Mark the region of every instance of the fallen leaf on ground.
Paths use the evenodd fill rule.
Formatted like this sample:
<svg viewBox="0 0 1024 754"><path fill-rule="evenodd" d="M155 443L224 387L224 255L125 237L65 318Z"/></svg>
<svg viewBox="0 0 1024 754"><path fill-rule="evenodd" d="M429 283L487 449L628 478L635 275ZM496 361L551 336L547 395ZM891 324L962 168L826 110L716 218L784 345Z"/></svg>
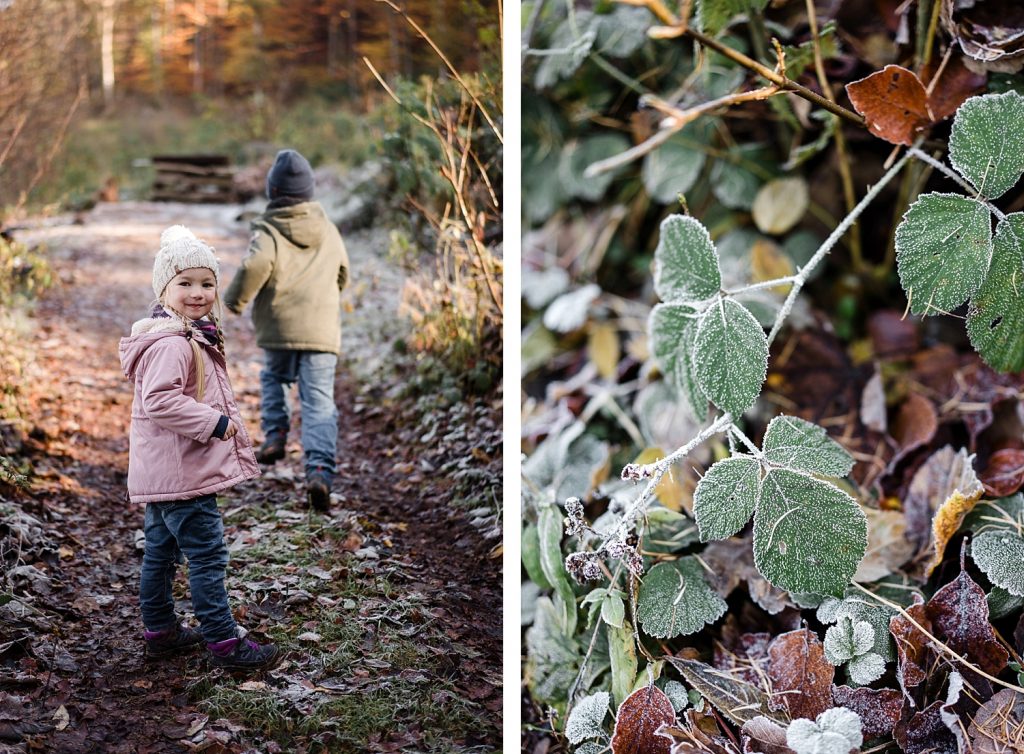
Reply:
<svg viewBox="0 0 1024 754"><path fill-rule="evenodd" d="M778 635L769 647L770 662L768 672L772 685L773 694L768 705L774 711L785 710L791 718L806 718L813 719L832 706L832 685L835 669L825 658L823 644L816 634L805 628Z"/></svg>
<svg viewBox="0 0 1024 754"><path fill-rule="evenodd" d="M652 685L635 691L624 700L618 709L611 747L613 754L669 754L671 747L671 739L657 733L662 726L675 724L676 717L671 702L664 692Z"/></svg>
<svg viewBox="0 0 1024 754"><path fill-rule="evenodd" d="M990 496L996 498L1007 497L1017 492L1024 483L1024 449L1006 448L994 452L990 458L987 466L979 477L986 493Z"/></svg>

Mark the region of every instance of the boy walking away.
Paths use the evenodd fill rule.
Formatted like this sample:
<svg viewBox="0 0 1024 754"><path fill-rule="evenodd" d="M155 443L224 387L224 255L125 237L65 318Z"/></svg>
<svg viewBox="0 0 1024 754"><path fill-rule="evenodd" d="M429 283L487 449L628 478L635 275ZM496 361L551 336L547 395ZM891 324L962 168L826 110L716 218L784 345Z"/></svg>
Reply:
<svg viewBox="0 0 1024 754"><path fill-rule="evenodd" d="M240 314L250 300L254 300L252 314L257 343L266 352L261 376L261 426L265 440L255 455L260 462L269 465L284 457L290 416L285 387L297 382L302 416L301 438L305 459L308 503L318 510L328 510L335 471L338 414L334 399L334 379L341 338L340 295L348 280L349 261L341 236L318 202L313 201L314 179L309 162L294 149L280 150L267 176L266 189L270 201L264 213L253 222L248 252L225 294L224 303L233 313Z"/></svg>

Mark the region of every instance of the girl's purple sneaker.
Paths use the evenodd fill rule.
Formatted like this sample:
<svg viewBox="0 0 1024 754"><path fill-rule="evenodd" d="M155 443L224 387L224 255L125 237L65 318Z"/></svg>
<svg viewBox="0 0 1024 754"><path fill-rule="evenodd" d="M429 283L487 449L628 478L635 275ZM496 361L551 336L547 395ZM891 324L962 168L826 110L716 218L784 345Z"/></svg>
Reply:
<svg viewBox="0 0 1024 754"><path fill-rule="evenodd" d="M233 638L222 641L207 644L210 654L210 664L215 667L242 670L259 670L273 667L280 658L278 648L273 644L261 645L244 638Z"/></svg>
<svg viewBox="0 0 1024 754"><path fill-rule="evenodd" d="M160 631L144 631L145 645L145 656L147 660L154 660L163 659L191 651L204 641L199 632L186 626L177 624L171 628Z"/></svg>

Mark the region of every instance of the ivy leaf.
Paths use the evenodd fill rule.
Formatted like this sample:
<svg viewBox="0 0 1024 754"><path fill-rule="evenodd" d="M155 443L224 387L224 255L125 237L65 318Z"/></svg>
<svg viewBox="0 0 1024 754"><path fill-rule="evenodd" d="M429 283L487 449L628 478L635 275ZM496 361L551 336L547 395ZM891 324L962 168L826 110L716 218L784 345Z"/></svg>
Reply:
<svg viewBox="0 0 1024 754"><path fill-rule="evenodd" d="M639 689L631 694L620 706L617 713L614 732L611 742L612 754L669 754L672 742L672 738L656 733L662 726L674 724L677 718L671 702L662 690L653 685Z"/></svg>
<svg viewBox="0 0 1024 754"><path fill-rule="evenodd" d="M670 215L661 222L659 239L654 258L654 285L659 298L666 302L695 301L704 300L717 293L721 286L721 275L719 270L717 253L706 228L699 222L691 217L680 215Z"/></svg>
<svg viewBox="0 0 1024 754"><path fill-rule="evenodd" d="M949 312L964 302L980 289L988 270L993 250L990 226L990 213L984 205L972 199L953 194L930 193L920 197L906 212L896 231L895 238L898 271L902 286L910 299L910 308L913 313L926 315Z"/></svg>
<svg viewBox="0 0 1024 754"><path fill-rule="evenodd" d="M1024 171L1024 98L1014 90L1001 94L990 94L969 99L959 108L954 118L949 141L949 155L951 164L987 198L999 197L1015 185Z"/></svg>
<svg viewBox="0 0 1024 754"><path fill-rule="evenodd" d="M603 735L602 722L608 710L610 698L608 692L602 691L583 698L574 706L566 722L565 731L566 738L573 744L578 744L589 738L593 738Z"/></svg>
<svg viewBox="0 0 1024 754"><path fill-rule="evenodd" d="M859 716L851 710L836 707L819 714L815 721L801 718L793 721L787 730L787 745L798 754L847 754L854 749L858 750L863 742L862 725Z"/></svg>
<svg viewBox="0 0 1024 754"><path fill-rule="evenodd" d="M645 156L641 171L641 177L644 187L651 198L662 204L671 204L677 201L677 195L687 193L696 182L706 161L705 151L696 147L693 140L686 137L694 135L692 126L684 130L685 136L677 134Z"/></svg>
<svg viewBox="0 0 1024 754"><path fill-rule="evenodd" d="M663 563L656 566L645 576L637 601L637 617L645 633L656 638L668 638L695 633L707 623L712 623L724 614L727 608L725 601L713 591L704 578L702 567L695 558L687 557L672 563Z"/></svg>
<svg viewBox="0 0 1024 754"><path fill-rule="evenodd" d="M739 455L716 462L698 483L693 496L694 514L702 542L727 538L738 532L747 522L755 510L760 479L760 464L750 456Z"/></svg>
<svg viewBox="0 0 1024 754"><path fill-rule="evenodd" d="M993 584L1018 597L1024 597L1024 538L1007 531L989 531L976 536L971 545L971 553L975 562Z"/></svg>
<svg viewBox="0 0 1024 754"><path fill-rule="evenodd" d="M767 338L762 327L749 311L740 304L730 299L722 299L706 313L700 321L695 342L694 361L696 369L698 385L714 404L737 419L753 405L759 394L767 373L768 347Z"/></svg>
<svg viewBox="0 0 1024 754"><path fill-rule="evenodd" d="M707 407L707 400L697 383L693 361L694 343L698 327L694 309L684 304L658 304L652 310L648 325L654 358L670 383L687 399L697 416L703 416Z"/></svg>
<svg viewBox="0 0 1024 754"><path fill-rule="evenodd" d="M853 468L854 460L840 445L829 437L823 427L796 417L780 415L772 419L766 431L762 448L768 461L790 468L811 473L844 478Z"/></svg>
<svg viewBox="0 0 1024 754"><path fill-rule="evenodd" d="M830 483L786 469L772 469L764 478L755 518L753 550L757 568L772 584L789 591L841 595L865 553L867 545L867 520L856 500Z"/></svg>
<svg viewBox="0 0 1024 754"><path fill-rule="evenodd" d="M967 331L972 345L986 363L994 369L1004 372L1017 372L1024 369L1024 213L1013 213L1000 222L996 231L992 264L979 291L973 296L967 319Z"/></svg>

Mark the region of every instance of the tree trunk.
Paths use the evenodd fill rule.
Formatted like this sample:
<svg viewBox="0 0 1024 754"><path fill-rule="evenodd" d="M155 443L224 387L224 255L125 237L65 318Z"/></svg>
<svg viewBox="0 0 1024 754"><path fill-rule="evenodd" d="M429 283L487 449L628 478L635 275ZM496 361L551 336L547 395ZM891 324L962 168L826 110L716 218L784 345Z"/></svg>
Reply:
<svg viewBox="0 0 1024 754"><path fill-rule="evenodd" d="M115 83L114 46L113 36L116 0L102 0L99 7L100 11L101 53L102 87L105 106L110 106L113 101Z"/></svg>

